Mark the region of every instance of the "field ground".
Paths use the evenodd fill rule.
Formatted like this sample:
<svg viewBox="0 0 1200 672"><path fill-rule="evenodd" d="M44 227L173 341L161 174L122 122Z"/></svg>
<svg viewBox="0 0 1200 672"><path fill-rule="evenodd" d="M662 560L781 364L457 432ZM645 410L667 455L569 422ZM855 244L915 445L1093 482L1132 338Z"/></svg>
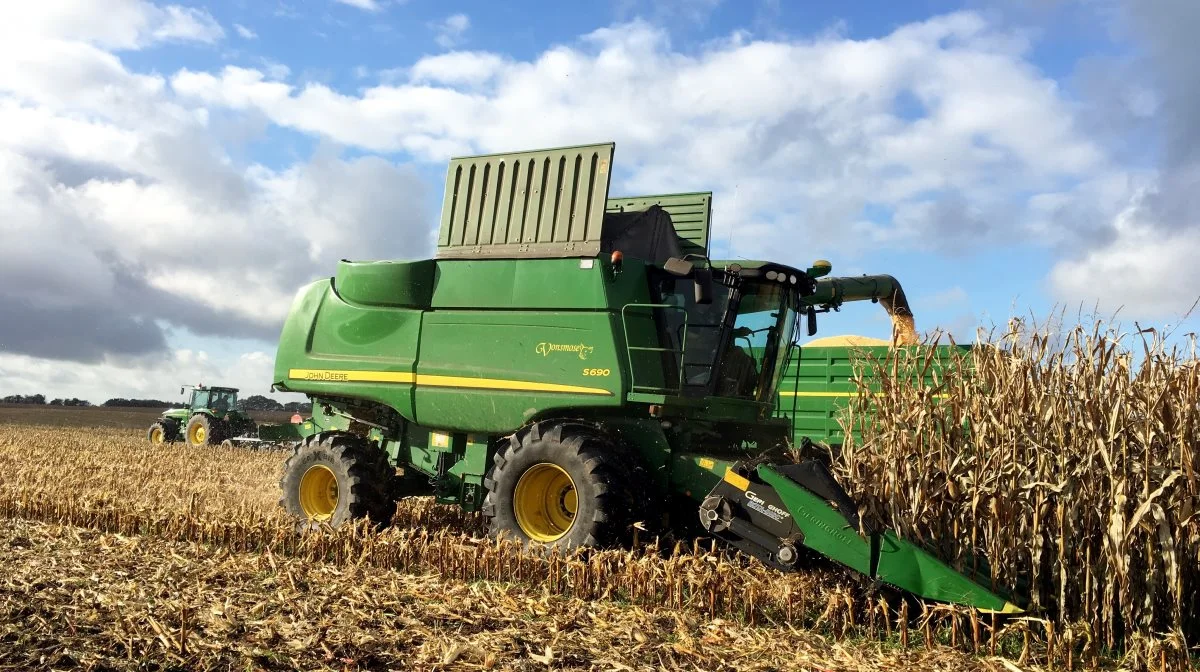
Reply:
<svg viewBox="0 0 1200 672"><path fill-rule="evenodd" d="M66 668L150 668L175 665L213 669L295 668L306 669L489 669L704 670L1011 669L1000 663L945 650L903 652L870 644L840 645L815 633L783 627L754 627L726 619L704 619L669 609L645 609L612 601L563 598L494 581L469 583L381 569L308 562L262 554L237 553L196 544L126 536L26 521L0 520L0 544L12 567L0 580L0 669Z"/></svg>
<svg viewBox="0 0 1200 672"><path fill-rule="evenodd" d="M848 670L1041 670L1018 663L1022 647L1000 646L1009 659L991 655L975 623L975 656L961 651L971 628L955 620L953 639L928 625L905 630L906 648L895 631L866 636L867 611L838 580L837 572L787 576L699 549L665 557L612 550L577 559L532 559L479 537L478 519L419 500L401 505L394 529L375 534L341 530L335 535L297 540L276 503L281 452L150 446L143 437L144 411L43 409L40 424L34 411L0 409L0 596L0 669L161 669Z"/></svg>

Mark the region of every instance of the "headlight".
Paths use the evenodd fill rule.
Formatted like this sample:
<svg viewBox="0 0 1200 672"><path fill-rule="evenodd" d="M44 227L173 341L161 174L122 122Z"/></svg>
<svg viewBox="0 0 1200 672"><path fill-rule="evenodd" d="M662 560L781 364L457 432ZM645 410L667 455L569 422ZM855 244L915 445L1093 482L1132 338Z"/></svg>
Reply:
<svg viewBox="0 0 1200 672"><path fill-rule="evenodd" d="M775 280L778 274L775 270L771 270L766 272L765 276L767 280Z"/></svg>

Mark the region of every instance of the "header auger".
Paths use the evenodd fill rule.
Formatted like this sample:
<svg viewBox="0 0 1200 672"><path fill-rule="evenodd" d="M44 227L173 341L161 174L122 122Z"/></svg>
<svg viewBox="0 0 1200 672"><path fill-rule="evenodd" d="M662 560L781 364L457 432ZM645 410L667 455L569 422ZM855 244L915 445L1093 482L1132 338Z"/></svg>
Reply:
<svg viewBox="0 0 1200 672"><path fill-rule="evenodd" d="M815 328L813 306L831 303L819 294L830 282L827 262L804 270L769 261L721 261L708 258L710 193L610 198L608 192L614 144L596 145L453 159L449 165L436 258L407 261L340 262L334 276L300 289L283 328L276 357L274 388L309 395L318 432L296 447L284 468L282 503L301 525L340 524L361 517L387 524L399 497L424 494L484 515L491 530L533 544L572 546L621 543L637 522L696 527L782 570L794 569L801 546L919 596L1002 612L1015 609L1007 601L872 522L860 521L856 505L821 463L773 464L765 456L787 445L794 433L790 419L776 416L777 395L803 314Z"/></svg>

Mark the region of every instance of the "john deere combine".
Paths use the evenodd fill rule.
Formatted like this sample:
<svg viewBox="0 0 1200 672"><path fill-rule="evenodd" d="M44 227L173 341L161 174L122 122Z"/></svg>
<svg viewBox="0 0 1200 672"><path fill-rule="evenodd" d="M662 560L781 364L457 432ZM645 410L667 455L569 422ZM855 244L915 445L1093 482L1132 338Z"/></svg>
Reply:
<svg viewBox="0 0 1200 672"><path fill-rule="evenodd" d="M816 315L809 307L829 264L802 269L768 261L721 261L708 259L710 194L608 198L613 144L454 159L449 166L436 259L339 263L336 275L300 289L282 331L276 360L274 388L309 395L318 432L296 448L284 468L282 505L303 524L339 524L362 516L387 523L399 497L427 494L485 516L491 529L529 543L569 546L620 542L637 522L678 528L689 523L780 570L794 569L802 546L919 596L997 611L1014 611L1009 602L867 519L820 462L793 464L771 456L791 438L791 422L774 416L781 376L803 314L814 332Z"/></svg>

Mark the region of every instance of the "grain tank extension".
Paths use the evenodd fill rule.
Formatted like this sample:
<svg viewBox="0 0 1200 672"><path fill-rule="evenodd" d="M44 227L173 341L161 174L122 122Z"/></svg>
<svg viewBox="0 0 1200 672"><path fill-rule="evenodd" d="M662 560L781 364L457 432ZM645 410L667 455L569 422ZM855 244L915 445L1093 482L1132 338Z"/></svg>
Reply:
<svg viewBox="0 0 1200 672"><path fill-rule="evenodd" d="M708 259L710 193L610 199L608 192L614 144L452 159L449 167L436 258L408 261L342 261L333 276L299 290L281 335L275 369L274 388L309 395L319 432L296 449L285 466L282 503L303 525L338 524L361 517L390 522L398 498L424 494L484 515L493 534L505 533L526 543L570 546L621 543L636 523L680 529L693 525L781 570L795 569L801 546L920 596L997 611L1015 610L1006 600L858 514L857 508L823 465L767 457L788 444L790 421L773 417L784 363L794 347L798 318L828 266L800 269L768 261L720 261Z"/></svg>

